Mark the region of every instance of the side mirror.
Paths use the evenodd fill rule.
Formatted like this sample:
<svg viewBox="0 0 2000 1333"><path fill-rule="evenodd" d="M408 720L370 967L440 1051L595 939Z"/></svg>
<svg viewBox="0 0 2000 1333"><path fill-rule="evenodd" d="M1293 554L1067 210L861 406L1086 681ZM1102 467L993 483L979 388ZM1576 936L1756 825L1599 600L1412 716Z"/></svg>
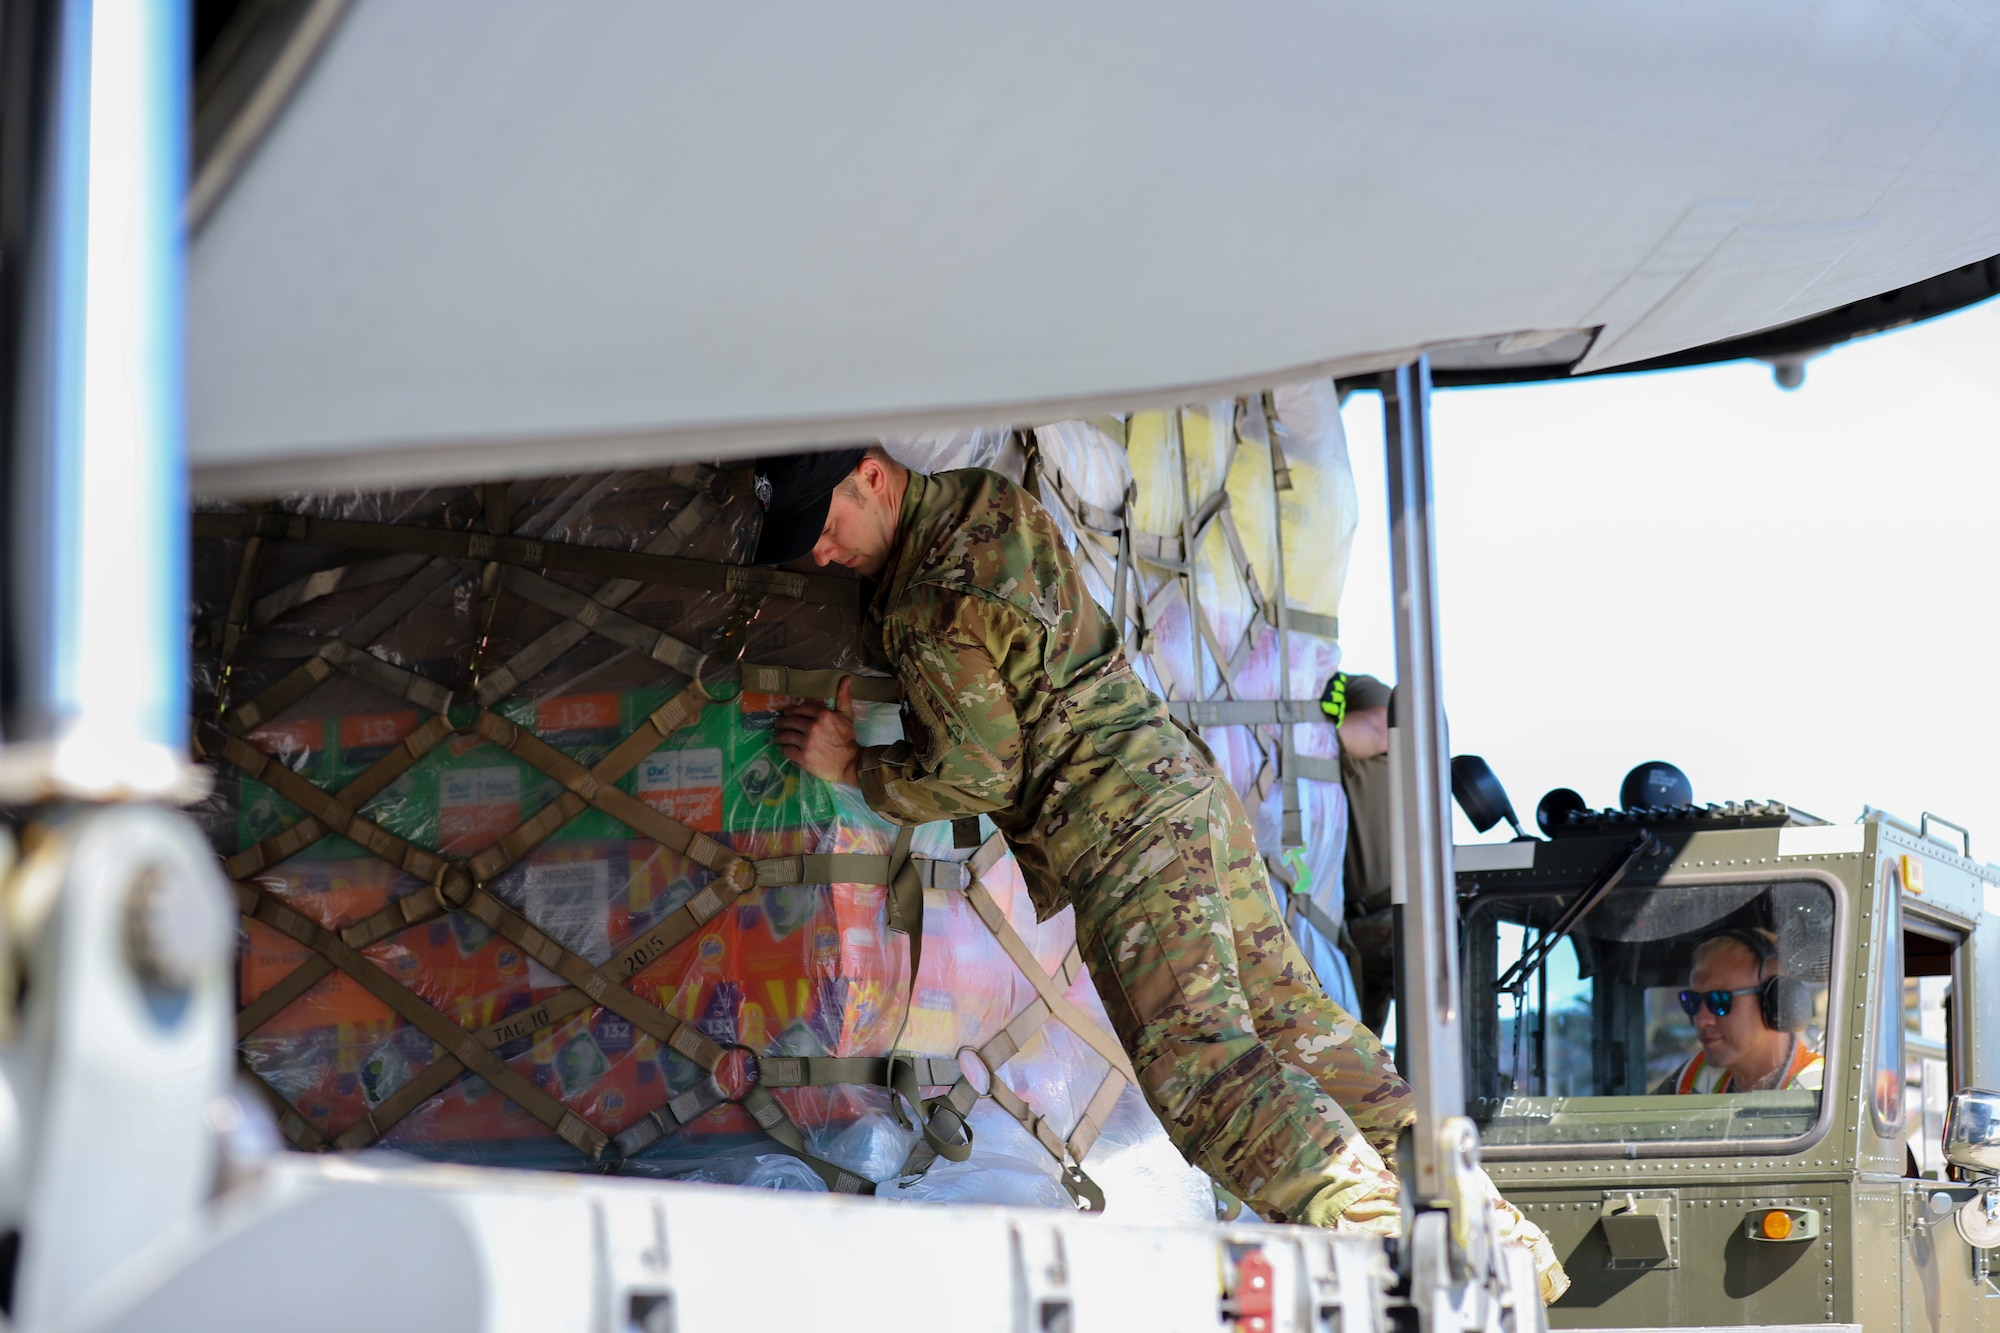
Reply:
<svg viewBox="0 0 2000 1333"><path fill-rule="evenodd" d="M1980 1089L1966 1089L1951 1098L1944 1126L1943 1150L1947 1162L1974 1176L1990 1176L2000 1172L2000 1092Z"/></svg>
<svg viewBox="0 0 2000 1333"><path fill-rule="evenodd" d="M1524 836L1504 788L1485 760L1477 755L1457 755L1451 759L1451 780L1453 796L1477 831L1483 834L1503 819L1513 828L1517 837Z"/></svg>

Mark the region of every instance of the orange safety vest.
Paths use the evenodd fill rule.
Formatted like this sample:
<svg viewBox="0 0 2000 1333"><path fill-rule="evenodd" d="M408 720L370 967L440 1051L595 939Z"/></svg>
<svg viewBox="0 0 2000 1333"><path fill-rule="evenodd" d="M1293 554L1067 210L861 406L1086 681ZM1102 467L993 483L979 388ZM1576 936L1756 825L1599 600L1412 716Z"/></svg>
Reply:
<svg viewBox="0 0 2000 1333"><path fill-rule="evenodd" d="M1781 1079L1774 1090L1784 1090L1809 1067L1823 1058L1805 1042L1795 1036L1793 1053ZM1697 1051L1684 1066L1676 1085L1676 1093L1680 1095L1694 1094L1696 1081L1705 1064L1705 1052ZM1714 1096L1732 1091L1733 1072L1724 1074L1722 1080L1710 1091Z"/></svg>

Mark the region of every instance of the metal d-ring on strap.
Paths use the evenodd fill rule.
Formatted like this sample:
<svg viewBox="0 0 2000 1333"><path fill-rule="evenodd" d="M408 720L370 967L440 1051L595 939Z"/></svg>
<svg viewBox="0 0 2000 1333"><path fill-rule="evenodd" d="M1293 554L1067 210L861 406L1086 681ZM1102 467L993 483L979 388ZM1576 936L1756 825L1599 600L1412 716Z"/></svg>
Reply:
<svg viewBox="0 0 2000 1333"><path fill-rule="evenodd" d="M1136 1081L1124 1050L1064 995L1082 970L1080 954L1074 944L1057 970L1059 979L1049 976L978 877L1004 856L1005 844L996 833L969 862L957 863L964 873L960 891L1038 995L981 1047L960 1051L958 1076L948 1084L926 1081L913 1069L906 1074L892 1067L898 1096L920 1110L922 1138L909 1151L898 1175L906 1180L922 1176L940 1157L955 1161L968 1157L974 1140L968 1114L981 1097L989 1098L1035 1137L1060 1165L1064 1187L1082 1209L1101 1209L1104 1196L1079 1165L1127 1082ZM1066 1140L1000 1079L999 1071L1054 1016L1110 1064L1108 1073ZM964 1070L964 1055L971 1054L985 1073L985 1088L978 1087ZM945 1095L920 1100L919 1084L948 1087ZM940 1062L933 1060L929 1075L936 1080Z"/></svg>
<svg viewBox="0 0 2000 1333"><path fill-rule="evenodd" d="M1101 1132L1102 1125L1127 1083L1117 1068L1109 1070L1066 1140L1000 1079L999 1070L1054 1016L1046 1000L1038 996L982 1047L960 1051L960 1074L943 1096L924 1100L923 1139L912 1147L898 1173L906 1181L923 1176L940 1156L955 1161L968 1157L974 1140L968 1114L979 1099L987 1097L1025 1128L1056 1159L1064 1187L1081 1209L1098 1212L1103 1207L1103 1194L1080 1165ZM964 1070L968 1053L985 1074L983 1089Z"/></svg>

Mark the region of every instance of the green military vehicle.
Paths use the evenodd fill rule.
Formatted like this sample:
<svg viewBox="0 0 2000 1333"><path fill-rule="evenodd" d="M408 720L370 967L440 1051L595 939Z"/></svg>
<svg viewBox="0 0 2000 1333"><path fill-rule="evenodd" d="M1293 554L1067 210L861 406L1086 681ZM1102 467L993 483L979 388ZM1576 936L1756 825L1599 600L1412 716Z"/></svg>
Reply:
<svg viewBox="0 0 2000 1333"><path fill-rule="evenodd" d="M1768 802L1593 812L1572 807L1543 820L1548 839L1458 847L1454 863L1462 912L1468 1109L1482 1129L1485 1163L1504 1191L1554 1238L1575 1286L1548 1314L1552 1328L1844 1324L1872 1330L2000 1328L2000 1252L1995 1200L1987 1201L1996 1095L1975 1089L2000 1082L2000 1022L1980 1014L2000 999L2000 867L1972 860L1969 834L1927 813L1916 826L1871 808L1855 824L1833 825ZM1796 1071L1820 1052L1824 1062L1773 1091L1701 1093L1695 1025L1683 998L1698 944L1716 936L1770 941L1757 992L1739 998L1774 1028L1795 1032Z"/></svg>

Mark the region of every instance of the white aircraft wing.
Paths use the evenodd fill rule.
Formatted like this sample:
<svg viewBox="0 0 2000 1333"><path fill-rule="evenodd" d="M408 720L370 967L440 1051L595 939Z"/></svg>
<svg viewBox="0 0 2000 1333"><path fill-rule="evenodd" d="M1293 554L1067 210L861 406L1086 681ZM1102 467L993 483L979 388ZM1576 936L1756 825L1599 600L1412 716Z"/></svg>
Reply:
<svg viewBox="0 0 2000 1333"><path fill-rule="evenodd" d="M1549 357L1580 371L1628 364L1793 321L2000 253L2000 6L1956 0L1694 0L1669 6L1542 0L1499 6L1293 2L740 5L502 0L320 0L323 37L294 38L293 82L201 182L189 281L191 450L197 488L223 493L547 472L871 435L893 426L1055 418L1315 372L1355 373L1470 339L1501 359Z"/></svg>

